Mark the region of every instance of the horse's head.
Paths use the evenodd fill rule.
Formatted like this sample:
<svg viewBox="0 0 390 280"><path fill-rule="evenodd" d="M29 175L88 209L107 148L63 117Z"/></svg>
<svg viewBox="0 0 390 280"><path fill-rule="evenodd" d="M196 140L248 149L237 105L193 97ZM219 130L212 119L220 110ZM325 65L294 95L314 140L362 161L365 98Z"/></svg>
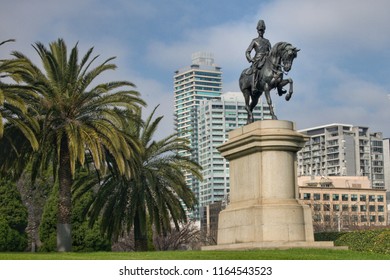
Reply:
<svg viewBox="0 0 390 280"><path fill-rule="evenodd" d="M293 61L297 56L298 51L300 51L300 49L298 49L290 44L288 44L282 54L281 59L281 63L283 67L283 70L286 72L290 71L292 66Z"/></svg>
<svg viewBox="0 0 390 280"><path fill-rule="evenodd" d="M292 66L293 61L297 56L298 49L290 44L291 43L283 42L277 42L272 48L269 55L273 64L278 66L282 66L283 68L282 70L286 72L290 71Z"/></svg>

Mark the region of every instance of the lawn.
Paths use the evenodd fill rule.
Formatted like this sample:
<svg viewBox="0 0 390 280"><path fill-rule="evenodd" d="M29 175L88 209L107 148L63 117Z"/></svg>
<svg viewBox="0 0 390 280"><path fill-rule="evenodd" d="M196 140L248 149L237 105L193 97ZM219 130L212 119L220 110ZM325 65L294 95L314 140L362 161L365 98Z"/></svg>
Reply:
<svg viewBox="0 0 390 280"><path fill-rule="evenodd" d="M153 252L104 252L82 253L0 253L0 260L390 260L390 255L381 254L366 252L359 252L348 250L316 249L290 249L286 250L261 250L239 251L175 251Z"/></svg>

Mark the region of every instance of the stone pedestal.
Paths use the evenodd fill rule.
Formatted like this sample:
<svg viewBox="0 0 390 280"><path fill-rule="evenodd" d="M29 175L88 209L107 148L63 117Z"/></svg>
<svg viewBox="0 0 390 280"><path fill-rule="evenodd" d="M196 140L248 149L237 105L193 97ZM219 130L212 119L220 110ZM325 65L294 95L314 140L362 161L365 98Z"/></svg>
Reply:
<svg viewBox="0 0 390 280"><path fill-rule="evenodd" d="M230 204L219 214L218 235L218 245L214 246L203 247L202 250L209 250L269 248L315 247L332 247L334 242L314 242L314 238L311 211L308 205L301 205L298 201L298 192L296 172L296 154L304 145L308 138L295 131L293 123L288 121L267 120L265 121L258 121L235 130L229 133L229 140L218 148L221 153L230 163Z"/></svg>

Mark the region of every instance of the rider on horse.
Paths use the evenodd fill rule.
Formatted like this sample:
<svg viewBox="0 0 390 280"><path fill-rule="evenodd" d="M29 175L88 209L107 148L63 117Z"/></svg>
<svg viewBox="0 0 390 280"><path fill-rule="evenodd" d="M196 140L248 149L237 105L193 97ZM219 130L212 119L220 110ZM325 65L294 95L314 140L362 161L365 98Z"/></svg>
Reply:
<svg viewBox="0 0 390 280"><path fill-rule="evenodd" d="M263 66L271 48L271 44L270 44L269 40L263 37L266 28L264 20L259 20L257 25L258 37L252 40L249 46L246 51L246 57L248 62L252 63L252 65L245 74L252 75L252 94L254 94L256 90L256 86L258 79L258 74L260 70ZM278 91L279 95L283 95L286 91L279 87L278 86ZM252 50L255 50L255 54L252 59L251 55Z"/></svg>

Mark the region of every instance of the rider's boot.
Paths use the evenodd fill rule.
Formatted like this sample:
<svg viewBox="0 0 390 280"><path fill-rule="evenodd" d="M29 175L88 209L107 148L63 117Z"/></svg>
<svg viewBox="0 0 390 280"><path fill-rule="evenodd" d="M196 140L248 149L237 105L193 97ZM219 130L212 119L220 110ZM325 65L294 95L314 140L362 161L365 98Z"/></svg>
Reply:
<svg viewBox="0 0 390 280"><path fill-rule="evenodd" d="M252 84L251 86L252 92L251 91L252 95L255 95L257 90L256 86L257 82L256 72L254 70L252 78Z"/></svg>
<svg viewBox="0 0 390 280"><path fill-rule="evenodd" d="M281 96L287 92L287 91L282 88L284 87L279 86L277 87L278 95Z"/></svg>

